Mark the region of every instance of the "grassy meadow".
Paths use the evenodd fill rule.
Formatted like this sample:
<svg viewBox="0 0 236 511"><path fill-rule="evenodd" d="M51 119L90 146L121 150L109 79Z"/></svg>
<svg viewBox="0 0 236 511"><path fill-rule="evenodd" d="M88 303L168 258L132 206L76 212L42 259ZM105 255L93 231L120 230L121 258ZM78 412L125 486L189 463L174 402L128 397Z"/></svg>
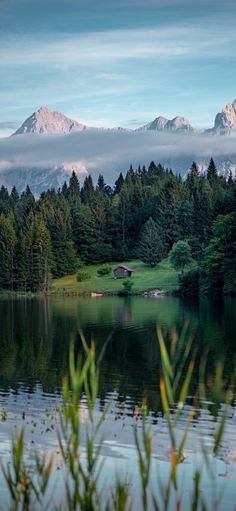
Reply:
<svg viewBox="0 0 236 511"><path fill-rule="evenodd" d="M161 261L156 267L152 268L137 260L126 261L122 263L112 263L108 265L113 269L120 264L123 264L130 267L135 271L130 279L133 282L132 293L141 293L146 290L155 289L163 289L168 292L169 292L178 287L178 274L171 266L168 258ZM113 275L113 270L110 275L101 276L103 277L97 275L97 270L103 266L100 264L96 265L86 266L86 271L90 277L89 279L82 282L77 282L76 278L76 274L67 276L53 280L51 290L54 293L72 292L79 293L113 293L115 294L122 290L123 286L122 285L123 279L115 279Z"/></svg>

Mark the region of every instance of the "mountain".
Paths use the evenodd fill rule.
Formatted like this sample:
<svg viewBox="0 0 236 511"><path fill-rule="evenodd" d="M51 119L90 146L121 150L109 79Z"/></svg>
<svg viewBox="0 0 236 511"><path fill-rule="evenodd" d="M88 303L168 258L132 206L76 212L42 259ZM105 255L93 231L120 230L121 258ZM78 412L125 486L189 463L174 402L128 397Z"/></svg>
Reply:
<svg viewBox="0 0 236 511"><path fill-rule="evenodd" d="M75 132L79 132L89 128L85 125L73 120L58 112L51 111L46 107L42 107L35 112L29 117L25 120L21 126L13 135L17 135L29 133L44 134L65 134Z"/></svg>
<svg viewBox="0 0 236 511"><path fill-rule="evenodd" d="M17 135L0 139L0 186L3 185L10 189L15 185L20 193L28 184L37 197L42 191L52 187L57 188L70 179L72 169L76 172L82 182L86 174L90 173L95 183L101 171L107 183L112 186L121 171L125 173L131 163L135 169L140 165L148 165L152 160L163 165L184 176L190 167L193 160L199 164L201 172L205 173L211 156L214 159L219 173L227 177L230 172L236 178L236 99L216 115L214 127L204 132L198 132L194 130L187 119L178 116L170 120L160 116L149 123L136 130L126 130L122 128L92 128L71 119L58 112L51 112L48 108L43 107L29 117L15 133ZM230 132L232 136L225 136Z"/></svg>
<svg viewBox="0 0 236 511"><path fill-rule="evenodd" d="M178 116L170 120L162 116L159 116L149 123L137 129L136 131L146 131L150 130L157 131L167 131L174 132L179 131L184 132L189 131L193 131L193 129L189 122L186 118Z"/></svg>
<svg viewBox="0 0 236 511"><path fill-rule="evenodd" d="M34 165L28 166L22 166L14 167L1 171L0 176L0 183L8 189L11 190L15 185L19 193L22 193L26 188L29 185L33 194L37 197L44 191L52 188L56 189L61 188L64 182L68 182L73 171L75 172L80 180L83 180L88 173L86 169L83 165L69 164L63 164L59 165L44 167Z"/></svg>
<svg viewBox="0 0 236 511"><path fill-rule="evenodd" d="M232 131L236 131L236 98L232 103L228 103L222 111L218 113L217 114L215 118L214 127L208 130L206 130L206 132L214 134L214 133L223 134L228 134L232 132Z"/></svg>
<svg viewBox="0 0 236 511"><path fill-rule="evenodd" d="M30 133L39 134L67 134L76 132L80 132L85 130L104 131L110 131L114 132L119 131L131 131L122 127L112 128L106 128L90 127L77 121L71 119L64 115L59 112L54 111L50 111L47 107L40 107L39 109L26 119L20 127L13 135L32 134Z"/></svg>
<svg viewBox="0 0 236 511"><path fill-rule="evenodd" d="M31 133L40 134L65 134L87 130L110 131L114 132L121 131L127 132L132 130L120 127L116 128L92 128L77 121L73 120L58 112L51 111L46 107L41 107L23 122L23 123L20 127L13 135L29 134ZM153 121L137 129L136 131L145 131L149 130L158 131L168 131L173 132L182 131L180 132L189 131L194 131L188 120L183 117L177 116L171 120L161 116L159 116Z"/></svg>

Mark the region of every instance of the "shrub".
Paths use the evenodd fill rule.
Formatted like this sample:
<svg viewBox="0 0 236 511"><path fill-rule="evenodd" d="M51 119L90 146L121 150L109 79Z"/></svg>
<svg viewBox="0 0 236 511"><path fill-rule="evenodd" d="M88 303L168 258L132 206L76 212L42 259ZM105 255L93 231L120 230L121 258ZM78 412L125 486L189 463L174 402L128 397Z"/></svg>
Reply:
<svg viewBox="0 0 236 511"><path fill-rule="evenodd" d="M85 264L85 262L79 258L77 258L77 270L82 269Z"/></svg>
<svg viewBox="0 0 236 511"><path fill-rule="evenodd" d="M123 288L118 294L121 296L127 296L132 294L132 288L134 284L131 280L126 280L122 282Z"/></svg>
<svg viewBox="0 0 236 511"><path fill-rule="evenodd" d="M107 265L105 265L103 266L97 270L97 275L100 276L105 276L111 274L111 270L112 270L111 266Z"/></svg>
<svg viewBox="0 0 236 511"><path fill-rule="evenodd" d="M81 282L86 281L90 279L90 274L85 270L84 269L80 269L77 273L77 282Z"/></svg>

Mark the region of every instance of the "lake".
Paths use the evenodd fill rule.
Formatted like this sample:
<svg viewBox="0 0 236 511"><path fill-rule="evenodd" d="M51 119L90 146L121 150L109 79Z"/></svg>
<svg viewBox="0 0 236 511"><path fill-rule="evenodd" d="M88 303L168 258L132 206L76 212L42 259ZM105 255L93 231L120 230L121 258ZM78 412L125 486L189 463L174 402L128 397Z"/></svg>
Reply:
<svg viewBox="0 0 236 511"><path fill-rule="evenodd" d="M160 368L160 356L156 333L156 324L160 325L167 339L175 329L179 334L187 321L190 331L194 333L194 342L199 354L208 353L207 373L209 378L213 378L215 362L224 361L225 378L230 380L235 370L236 344L236 299L230 298L215 300L204 298L194 301L171 297L165 297L156 299L137 297L124 298L116 297L85 298L79 297L50 297L38 298L0 299L1 342L0 359L0 414L5 413L7 419L0 422L0 456L6 462L9 458L12 433L24 425L29 455L33 444L40 449L56 453L56 432L58 425L57 408L61 403L60 394L62 377L67 373L70 342L74 340L76 353L81 351L79 332L83 332L88 341L94 339L98 353L110 335L100 369L100 384L96 410L99 415L106 402L110 401L110 408L104 429L104 444L102 455L106 460L104 471L107 478L116 466L125 475L129 464L135 481L137 467L135 461L133 430L136 413L145 398L149 409L148 420L153 431L155 458L151 484L155 485L156 469L161 466L163 475L169 470L168 438L162 410L159 388ZM212 460L218 488L224 487L225 495L221 510L232 509L236 494L236 408L234 400L230 407L220 456ZM186 459L180 469L183 479L190 478L185 492L185 510L190 505L191 477L193 466L201 462L197 439L203 435L210 450L215 426L209 410L194 421L186 448ZM213 506L216 491L210 492L211 482L206 474L203 484L209 504ZM2 490L3 497L0 503L0 509L5 509L7 494ZM60 470L56 476L59 481L61 476ZM193 379L198 378L197 368ZM60 469L60 458L56 463Z"/></svg>

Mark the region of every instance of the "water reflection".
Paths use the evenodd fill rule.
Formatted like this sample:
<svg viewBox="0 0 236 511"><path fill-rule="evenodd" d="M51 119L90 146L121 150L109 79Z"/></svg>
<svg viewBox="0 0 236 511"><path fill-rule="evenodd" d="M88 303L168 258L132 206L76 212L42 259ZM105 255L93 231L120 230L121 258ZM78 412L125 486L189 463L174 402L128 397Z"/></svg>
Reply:
<svg viewBox="0 0 236 511"><path fill-rule="evenodd" d="M95 338L97 350L101 350L105 340L112 333L101 368L100 381L100 395L102 400L108 392L117 391L121 402L128 396L136 403L140 403L145 396L148 400L150 407L155 411L160 410L160 401L158 393L158 387L160 368L160 359L156 337L156 323L160 324L164 333L168 338L174 327L180 332L186 319L190 322L191 330L195 332L195 342L200 354L209 351L208 371L212 372L215 361L224 359L226 376L228 377L234 372L236 346L235 342L236 326L233 320L236 316L236 300L228 298L220 301L213 301L206 298L193 302L185 302L177 298L153 299L133 298L60 298L4 300L0 300L1 339L0 362L0 386L5 392L9 387L17 390L21 382L28 385L28 392L32 392L37 382L41 383L45 393L59 391L63 374L67 371L68 355L70 340L74 338L77 352L81 349L78 333L82 329L87 339Z"/></svg>
<svg viewBox="0 0 236 511"><path fill-rule="evenodd" d="M97 351L101 350L106 339L112 333L101 364L99 396L96 405L96 414L100 413L107 402L111 402L109 414L104 424L104 444L102 455L106 458L108 467L114 467L114 459L122 470L132 467L133 473L137 472L134 450L133 433L134 425L140 425L140 408L143 398L147 400L149 411L148 420L153 433L155 468L152 472L152 480L155 488L157 470L161 469L162 475L168 471L169 441L159 393L160 357L156 335L156 323L160 324L166 339L170 338L174 327L180 333L185 321L189 321L191 330L195 333L194 346L198 348L198 360L204 353L208 353L207 375L210 382L214 371L215 361L224 360L225 380L229 380L235 371L236 337L236 300L228 298L220 301L213 301L206 298L192 302L170 297L162 299L124 298L69 298L56 297L45 299L0 300L1 343L0 358L0 411L6 412L6 421L0 421L0 456L8 460L10 451L10 439L13 432L23 425L26 431L28 456L35 445L39 448L55 455L55 464L61 469L56 444L56 430L59 424L58 411L61 402L60 395L62 377L67 371L70 340L74 340L76 353L81 352L81 342L78 334L81 329L88 340L95 339ZM188 483L188 500L192 484L193 464L199 462L199 438L204 439L211 455L212 437L216 426L209 406L207 410L196 416L192 424L186 447L182 476ZM212 459L216 477L227 480L236 476L235 460L236 430L236 405L232 402L227 419L226 429L219 460ZM224 509L230 509L234 488L231 481L227 487L228 503L224 500ZM198 379L198 369L196 365L191 394ZM206 474L203 484L210 486ZM111 472L109 468L105 473L106 480ZM86 421L86 403L84 403L84 418ZM189 411L187 405L183 419ZM179 433L182 427L180 422Z"/></svg>

